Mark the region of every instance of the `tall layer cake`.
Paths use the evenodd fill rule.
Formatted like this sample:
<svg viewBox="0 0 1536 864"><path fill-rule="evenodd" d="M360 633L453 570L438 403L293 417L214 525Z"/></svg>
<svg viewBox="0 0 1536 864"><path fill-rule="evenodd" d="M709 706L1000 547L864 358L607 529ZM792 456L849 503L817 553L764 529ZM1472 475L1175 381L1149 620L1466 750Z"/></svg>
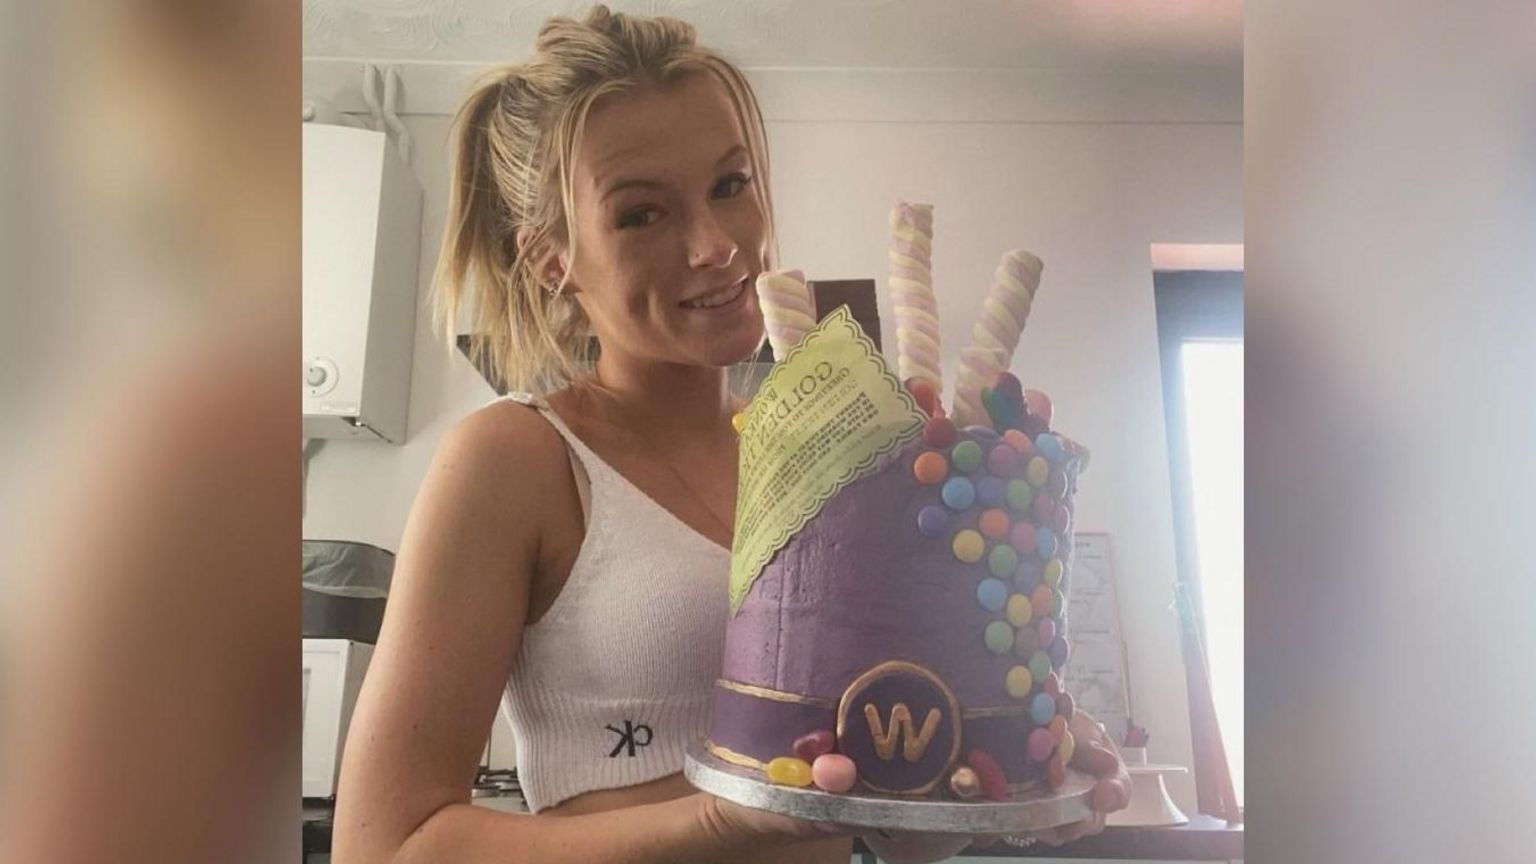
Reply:
<svg viewBox="0 0 1536 864"><path fill-rule="evenodd" d="M1004 258L972 351L966 353L951 416L942 406L938 387L936 326L919 334L926 322L902 310L937 315L931 297L897 298L898 340L906 399L917 419L852 479L836 487L759 567L728 624L723 673L716 690L708 747L719 759L763 770L765 782L816 786L827 791L1002 800L1061 785L1075 743L1066 727L1075 707L1060 678L1069 653L1064 615L1072 546L1073 500L1087 451L1050 429L1050 402L1004 371L1024 322L1040 270L1038 259L1019 253ZM810 325L795 294L799 274L772 274L759 285L777 357L789 356ZM926 234L901 231L913 216L900 204L893 219L892 280L926 273ZM759 438L775 435L772 417L757 419Z"/></svg>

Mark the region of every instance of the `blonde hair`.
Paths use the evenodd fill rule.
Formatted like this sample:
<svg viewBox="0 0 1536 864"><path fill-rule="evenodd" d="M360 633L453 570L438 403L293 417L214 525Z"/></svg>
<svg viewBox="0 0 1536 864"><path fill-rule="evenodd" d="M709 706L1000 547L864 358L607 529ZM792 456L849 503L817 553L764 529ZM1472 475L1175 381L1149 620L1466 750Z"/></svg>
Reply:
<svg viewBox="0 0 1536 864"><path fill-rule="evenodd" d="M533 56L526 63L495 68L478 81L455 119L455 150L448 215L434 282L436 323L452 341L460 307L472 306L471 360L483 369L487 363L512 390L550 390L576 379L594 360L591 328L578 303L559 286L547 286L537 270L556 241L574 250L572 166L589 111L600 97L646 84L666 84L690 72L710 73L724 84L741 125L768 228L770 250L774 247L765 129L755 96L741 71L717 53L696 43L694 27L678 19L623 15L598 4L581 21L553 16L540 29Z"/></svg>

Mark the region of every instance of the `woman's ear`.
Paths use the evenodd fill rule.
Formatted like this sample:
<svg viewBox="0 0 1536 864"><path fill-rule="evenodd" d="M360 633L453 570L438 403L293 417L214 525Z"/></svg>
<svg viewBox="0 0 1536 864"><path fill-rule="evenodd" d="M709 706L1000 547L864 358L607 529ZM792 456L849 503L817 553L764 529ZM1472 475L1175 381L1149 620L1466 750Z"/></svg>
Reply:
<svg viewBox="0 0 1536 864"><path fill-rule="evenodd" d="M562 287L562 282L568 271L568 256L565 250L552 240L546 239L539 243L539 248L528 250L531 267L540 288L552 294L559 293L574 293L578 290L573 282L568 282Z"/></svg>

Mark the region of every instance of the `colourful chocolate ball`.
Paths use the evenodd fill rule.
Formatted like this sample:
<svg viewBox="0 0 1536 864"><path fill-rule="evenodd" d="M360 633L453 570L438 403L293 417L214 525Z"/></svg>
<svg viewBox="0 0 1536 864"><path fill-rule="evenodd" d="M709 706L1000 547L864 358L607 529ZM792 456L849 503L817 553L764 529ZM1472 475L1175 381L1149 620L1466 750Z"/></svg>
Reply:
<svg viewBox="0 0 1536 864"><path fill-rule="evenodd" d="M812 784L812 766L803 760L796 757L786 757L773 758L766 766L766 773L770 781L776 784L803 788Z"/></svg>
<svg viewBox="0 0 1536 864"><path fill-rule="evenodd" d="M954 476L945 481L941 489L941 497L945 504L953 510L960 511L971 507L975 500L975 487L968 478L960 476Z"/></svg>
<svg viewBox="0 0 1536 864"><path fill-rule="evenodd" d="M1005 497L1007 505L1014 510L1021 511L1029 508L1033 499L1034 491L1027 481L1022 479L1009 480L1005 488Z"/></svg>
<svg viewBox="0 0 1536 864"><path fill-rule="evenodd" d="M1049 645L1056 635L1056 625L1053 619L1047 617L1039 619L1037 627L1037 635L1040 644Z"/></svg>
<svg viewBox="0 0 1536 864"><path fill-rule="evenodd" d="M925 377L913 377L906 380L905 386L922 412L930 417L934 415L938 406L938 398L936 386L931 380Z"/></svg>
<svg viewBox="0 0 1536 864"><path fill-rule="evenodd" d="M1016 699L1023 699L1027 697L1033 686L1033 676L1029 669L1022 665L1015 665L1009 669L1005 677L1005 687L1009 696Z"/></svg>
<svg viewBox="0 0 1536 864"><path fill-rule="evenodd" d="M1012 447L1023 460L1035 455L1035 449L1032 441L1028 435L1017 429L1009 429L1002 435L1002 441Z"/></svg>
<svg viewBox="0 0 1536 864"><path fill-rule="evenodd" d="M1051 717L1047 725L1051 733L1057 740L1058 744L1064 740L1064 737L1068 732L1067 720L1059 715L1054 715L1054 699L1052 709L1054 716Z"/></svg>
<svg viewBox="0 0 1536 864"><path fill-rule="evenodd" d="M1068 643L1064 638L1058 636L1049 643L1048 652L1050 662L1052 666L1059 668L1064 666L1069 658L1070 651Z"/></svg>
<svg viewBox="0 0 1536 864"><path fill-rule="evenodd" d="M977 441L979 445L986 446L993 444L1001 440L1000 434L989 426L983 425L966 426L964 430L965 434Z"/></svg>
<svg viewBox="0 0 1536 864"><path fill-rule="evenodd" d="M1028 626L1023 626L1016 630L1014 637L1013 654L1021 660L1027 663L1033 655L1039 648L1038 637L1036 629Z"/></svg>
<svg viewBox="0 0 1536 864"><path fill-rule="evenodd" d="M1048 424L1052 421L1053 409L1050 398L1042 391L1027 388L1024 392L1024 400L1030 414L1039 418L1043 423Z"/></svg>
<svg viewBox="0 0 1536 864"><path fill-rule="evenodd" d="M1019 628L1025 628L1029 623L1033 615L1033 607L1029 598L1022 594L1012 594L1006 600L1006 616L1010 625ZM1038 633L1035 633L1035 639L1038 645Z"/></svg>
<svg viewBox="0 0 1536 864"><path fill-rule="evenodd" d="M1035 586L1035 590L1029 592L1029 599L1030 605L1035 606L1035 615L1051 615L1051 586L1042 583Z"/></svg>
<svg viewBox="0 0 1536 864"><path fill-rule="evenodd" d="M977 587L977 599L980 606L990 612L999 612L1003 610L1008 600L1008 589L1003 581L993 578L981 580Z"/></svg>
<svg viewBox="0 0 1536 864"><path fill-rule="evenodd" d="M943 507L936 505L925 505L919 512L917 518L918 529L923 535L931 537L942 536L948 533L950 525L950 511Z"/></svg>
<svg viewBox="0 0 1536 864"><path fill-rule="evenodd" d="M1033 487L1040 488L1044 487L1049 478L1049 463L1041 456L1037 455L1030 458L1026 468L1025 477Z"/></svg>
<svg viewBox="0 0 1536 864"><path fill-rule="evenodd" d="M808 763L814 763L818 757L833 751L835 746L835 734L827 728L810 732L796 739L792 746L792 752L798 758Z"/></svg>
<svg viewBox="0 0 1536 864"><path fill-rule="evenodd" d="M1047 726L1055 714L1055 703L1053 698L1048 694L1042 692L1035 694L1029 704L1030 717L1036 726Z"/></svg>
<svg viewBox="0 0 1536 864"><path fill-rule="evenodd" d="M929 450L918 455L914 461L913 468L913 474L919 482L925 485L936 485L944 481L948 475L948 461L943 454L935 450Z"/></svg>
<svg viewBox="0 0 1536 864"><path fill-rule="evenodd" d="M1048 560L1056 555L1058 545L1056 536L1049 528L1041 527L1036 530L1036 552L1042 560ZM956 480L965 478L952 478Z"/></svg>
<svg viewBox="0 0 1536 864"><path fill-rule="evenodd" d="M992 540L1003 540L1009 536L1011 528L1011 522L1006 511L1002 509L993 507L981 512L978 522L978 527L983 536Z"/></svg>
<svg viewBox="0 0 1536 864"><path fill-rule="evenodd" d="M958 473L971 473L980 467L983 457L981 446L972 440L963 440L953 446L950 451L950 459Z"/></svg>
<svg viewBox="0 0 1536 864"><path fill-rule="evenodd" d="M949 447L956 440L958 433L954 424L948 417L938 416L930 419L925 423L923 431L923 440L926 445L940 449Z"/></svg>
<svg viewBox="0 0 1536 864"><path fill-rule="evenodd" d="M1064 567L1060 559L1056 557L1051 557L1045 564L1042 571L1042 580L1050 587L1055 588L1060 585L1064 571Z"/></svg>
<svg viewBox="0 0 1536 864"><path fill-rule="evenodd" d="M974 563L981 560L985 552L985 541L979 533L970 529L962 529L955 534L952 544L953 552L957 559L965 563Z"/></svg>
<svg viewBox="0 0 1536 864"><path fill-rule="evenodd" d="M1021 556L1019 566L1014 575L1014 588L1024 594L1031 594L1042 581L1042 566L1038 558L1031 556Z"/></svg>
<svg viewBox="0 0 1536 864"><path fill-rule="evenodd" d="M1004 654L1009 652L1012 648L1014 637L1013 629L1006 621L994 620L987 625L984 632L984 641L988 650L996 654Z"/></svg>
<svg viewBox="0 0 1536 864"><path fill-rule="evenodd" d="M1053 699L1062 692L1062 686L1060 677L1054 671L1047 675L1042 684L1042 689L1046 694L1050 695Z"/></svg>
<svg viewBox="0 0 1536 864"><path fill-rule="evenodd" d="M1064 765L1069 765L1073 754L1075 753L1075 738L1069 730L1064 729L1059 738L1057 753Z"/></svg>
<svg viewBox="0 0 1536 864"><path fill-rule="evenodd" d="M1031 671L1037 681L1044 681L1052 670L1049 655L1044 651L1040 650L1036 650L1028 662Z"/></svg>
<svg viewBox="0 0 1536 864"><path fill-rule="evenodd" d="M1044 489L1036 490L1031 506L1031 514L1035 522L1043 525L1047 524L1054 512L1056 503Z"/></svg>
<svg viewBox="0 0 1536 864"><path fill-rule="evenodd" d="M987 507L1002 507L1006 502L1006 481L994 476L988 475L980 478L976 483L977 498L981 504Z"/></svg>
<svg viewBox="0 0 1536 864"><path fill-rule="evenodd" d="M1027 556L1036 551L1038 547L1037 532L1034 525L1025 521L1021 521L1014 524L1010 531L1010 544L1019 552Z"/></svg>
<svg viewBox="0 0 1536 864"><path fill-rule="evenodd" d="M1007 578L1015 573L1018 563L1018 554L1011 546L1000 544L993 547L988 556L988 568L993 575L1002 578Z"/></svg>
<svg viewBox="0 0 1536 864"><path fill-rule="evenodd" d="M857 770L854 762L847 756L835 753L827 753L817 758L811 766L812 782L819 788L825 791L835 793L845 793L853 788L857 780Z"/></svg>
<svg viewBox="0 0 1536 864"><path fill-rule="evenodd" d="M982 795L982 788L979 776L975 770L968 766L961 766L954 769L949 780L949 785L952 792L962 798L975 798Z"/></svg>
<svg viewBox="0 0 1536 864"><path fill-rule="evenodd" d="M1034 442L1037 451L1050 465L1059 465L1064 461L1065 453L1061 440L1056 436L1048 432L1044 432L1035 437Z"/></svg>
<svg viewBox="0 0 1536 864"><path fill-rule="evenodd" d="M992 447L987 456L987 470L993 475L1004 478L1012 477L1013 472L1017 469L1019 461L1019 454L1013 447L1006 443L1001 443Z"/></svg>
<svg viewBox="0 0 1536 864"><path fill-rule="evenodd" d="M1066 718L1069 723L1075 714L1076 707L1074 698L1069 692L1063 691L1056 697L1057 711L1058 715Z"/></svg>
<svg viewBox="0 0 1536 864"><path fill-rule="evenodd" d="M1030 761L1039 763L1047 761L1055 749L1057 743L1046 728L1035 728L1029 734L1026 741L1026 755Z"/></svg>

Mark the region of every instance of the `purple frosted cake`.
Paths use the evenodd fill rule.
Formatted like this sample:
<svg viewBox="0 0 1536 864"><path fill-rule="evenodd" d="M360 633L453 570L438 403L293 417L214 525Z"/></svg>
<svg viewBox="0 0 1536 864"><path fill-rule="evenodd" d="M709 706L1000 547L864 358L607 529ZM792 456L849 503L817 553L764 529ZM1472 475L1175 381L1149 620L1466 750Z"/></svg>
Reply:
<svg viewBox="0 0 1536 864"><path fill-rule="evenodd" d="M1005 372L980 393L991 422L958 429L944 414L926 380L907 384L926 418L921 433L884 456L874 469L841 488L768 560L728 624L722 679L717 683L708 747L720 759L765 771L767 780L839 792L999 800L1048 790L1063 782L1074 744L1067 725L1075 706L1060 682L1068 651L1064 613L1072 547L1073 499L1087 451L1049 429L1049 401L1032 390L1027 400L1017 379Z"/></svg>

